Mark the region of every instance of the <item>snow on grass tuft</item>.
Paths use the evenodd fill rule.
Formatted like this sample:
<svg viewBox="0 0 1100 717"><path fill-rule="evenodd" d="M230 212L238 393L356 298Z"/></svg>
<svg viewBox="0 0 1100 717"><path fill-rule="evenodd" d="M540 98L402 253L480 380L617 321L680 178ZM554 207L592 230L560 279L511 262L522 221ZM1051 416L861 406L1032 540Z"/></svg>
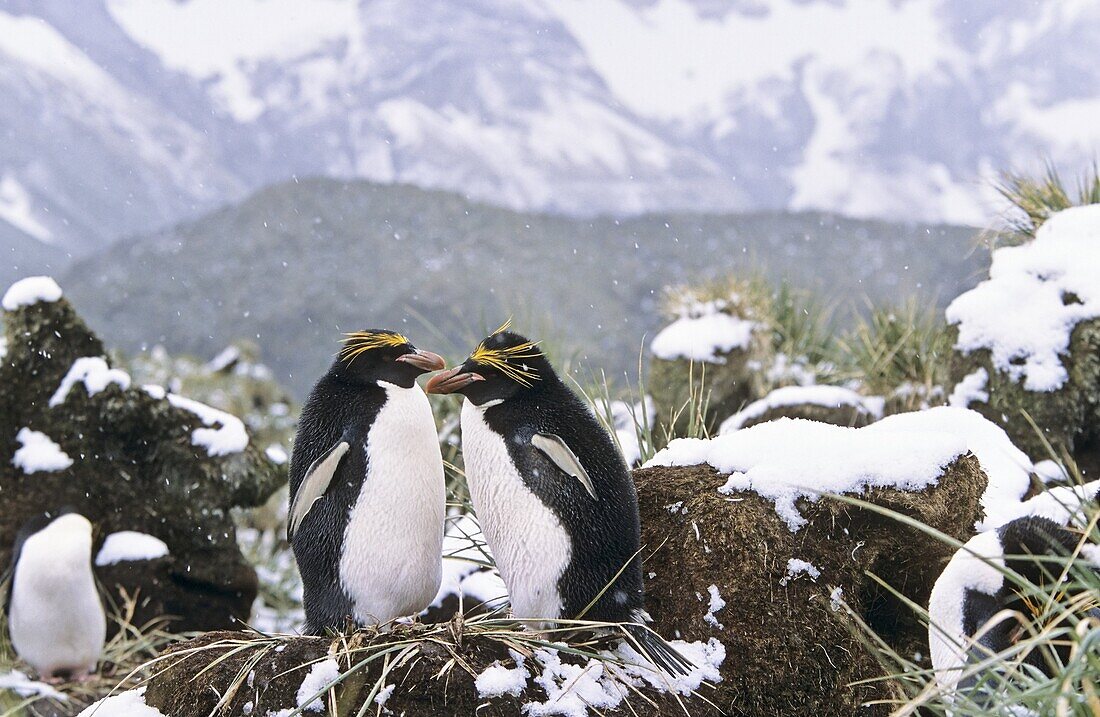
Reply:
<svg viewBox="0 0 1100 717"><path fill-rule="evenodd" d="M773 390L763 398L753 402L737 413L726 419L720 426L719 434L724 434L739 430L747 423L760 417L772 409L801 405L812 405L832 408L853 407L863 414L876 420L881 419L886 401L880 397L865 397L845 387L818 385L808 386L787 386Z"/></svg>
<svg viewBox="0 0 1100 717"><path fill-rule="evenodd" d="M62 296L62 291L58 284L49 276L35 276L25 278L12 284L3 296L2 303L3 309L7 311L14 311L22 307L33 305L40 302L57 302Z"/></svg>
<svg viewBox="0 0 1100 717"><path fill-rule="evenodd" d="M287 463L289 459L289 456L285 448L279 444L272 444L265 449L265 456L273 463L277 465L283 465Z"/></svg>
<svg viewBox="0 0 1100 717"><path fill-rule="evenodd" d="M976 402L985 403L989 402L989 394L987 389L988 373L985 368L980 367L973 372L964 377L954 388L948 399L948 405L961 408L967 408L972 403Z"/></svg>
<svg viewBox="0 0 1100 717"><path fill-rule="evenodd" d="M336 680L340 675L340 667L335 659L330 658L314 664L300 686L296 696L298 707L306 711L314 711L319 712L325 709L323 699L319 697L310 701L312 697L320 692L329 684Z"/></svg>
<svg viewBox="0 0 1100 717"><path fill-rule="evenodd" d="M159 710L146 704L144 696L147 688L142 687L109 696L94 703L79 713L78 717L165 717Z"/></svg>
<svg viewBox="0 0 1100 717"><path fill-rule="evenodd" d="M727 301L710 301L706 302L695 302L680 310L679 318L659 332L654 338L650 347L654 356L667 360L683 359L711 363L725 363L725 358L720 355L735 349L747 348L757 322L740 318L725 312Z"/></svg>
<svg viewBox="0 0 1100 717"><path fill-rule="evenodd" d="M1065 209L1050 217L1038 231L1034 240L1024 245L998 249L993 254L989 279L956 298L946 309L947 322L958 327L956 348L964 353L988 349L994 367L1031 391L1053 391L1059 389L1069 377L1060 357L1068 351L1071 332L1079 322L1100 317L1100 204Z"/></svg>
<svg viewBox="0 0 1100 717"><path fill-rule="evenodd" d="M163 541L151 535L134 531L120 531L109 535L106 539L95 560L95 566L105 566L127 561L134 561L152 560L169 555L169 548Z"/></svg>
<svg viewBox="0 0 1100 717"><path fill-rule="evenodd" d="M26 475L41 471L46 472L53 472L63 470L73 465L73 461L59 446L45 434L25 427L18 432L16 439L22 446L14 452L12 463L15 467L21 468Z"/></svg>
<svg viewBox="0 0 1100 717"><path fill-rule="evenodd" d="M64 403L72 387L78 382L83 383L89 396L93 396L105 390L109 385L114 384L125 390L129 388L131 381L130 376L123 370L110 368L103 357L83 357L75 360L48 403L51 408Z"/></svg>
<svg viewBox="0 0 1100 717"><path fill-rule="evenodd" d="M206 448L209 457L221 456L242 451L247 447L249 439L243 422L235 416L197 401L174 394L168 394L167 398L171 405L188 411L198 416L206 427L193 430L191 444Z"/></svg>

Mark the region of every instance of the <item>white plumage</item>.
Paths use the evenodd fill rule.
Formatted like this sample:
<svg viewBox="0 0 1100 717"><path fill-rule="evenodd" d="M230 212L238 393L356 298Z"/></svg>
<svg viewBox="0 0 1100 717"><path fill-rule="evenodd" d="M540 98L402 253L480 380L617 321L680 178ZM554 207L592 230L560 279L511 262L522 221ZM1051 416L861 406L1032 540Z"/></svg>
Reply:
<svg viewBox="0 0 1100 717"><path fill-rule="evenodd" d="M368 474L350 511L340 563L340 583L354 604L356 619L365 624L381 623L420 612L434 599L441 581L443 528L445 516L445 489L443 464L432 411L426 395L418 385L406 389L387 382L378 382L387 392L386 401L371 426L365 448L370 458Z"/></svg>
<svg viewBox="0 0 1100 717"><path fill-rule="evenodd" d="M94 671L105 642L106 620L102 604L96 588L92 568L92 525L81 515L70 513L55 519L45 528L26 539L14 571L9 616L9 627L12 644L17 654L45 678L68 673L73 675Z"/></svg>
<svg viewBox="0 0 1100 717"><path fill-rule="evenodd" d="M502 578L509 588L513 614L519 618L560 618L564 603L557 589L558 581L571 560L571 540L559 518L526 486L510 457L503 437L487 426L483 412L493 404L478 406L467 399L463 402L461 421L463 453L467 480L480 523Z"/></svg>

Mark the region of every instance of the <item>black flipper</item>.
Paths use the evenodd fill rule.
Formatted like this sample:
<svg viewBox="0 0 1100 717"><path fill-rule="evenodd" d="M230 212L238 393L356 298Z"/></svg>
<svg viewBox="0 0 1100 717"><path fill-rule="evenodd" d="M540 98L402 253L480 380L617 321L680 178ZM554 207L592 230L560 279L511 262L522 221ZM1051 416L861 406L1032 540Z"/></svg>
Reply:
<svg viewBox="0 0 1100 717"><path fill-rule="evenodd" d="M696 666L654 631L648 627L639 623L622 623L622 627L627 639L634 648L660 670L673 677L686 676Z"/></svg>

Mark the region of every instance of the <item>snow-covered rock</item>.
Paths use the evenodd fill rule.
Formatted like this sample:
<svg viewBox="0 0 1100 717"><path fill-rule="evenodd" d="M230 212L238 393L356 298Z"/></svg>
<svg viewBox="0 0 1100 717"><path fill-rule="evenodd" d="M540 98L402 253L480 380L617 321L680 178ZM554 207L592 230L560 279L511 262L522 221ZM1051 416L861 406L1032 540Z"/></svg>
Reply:
<svg viewBox="0 0 1100 717"><path fill-rule="evenodd" d="M981 350L989 352L994 369L1021 384L1028 390L1045 392L1059 389L1070 378L1062 357L1069 351L1071 331L1081 322L1100 317L1100 204L1065 209L1051 217L1039 228L1034 240L1022 245L997 249L993 254L989 279L955 299L946 310L947 321L958 328L957 349L966 354Z"/></svg>
<svg viewBox="0 0 1100 717"><path fill-rule="evenodd" d="M1100 205L1087 205L1063 210L1046 219L1031 242L994 250L988 279L955 299L945 312L956 336L951 372L956 383L951 399L953 405L969 405L1004 427L1017 445L1036 458L1048 455L1048 443L1073 453L1100 438L1100 407L1095 398L1100 392ZM1038 435L1031 421L1042 429L1043 438Z"/></svg>
<svg viewBox="0 0 1100 717"><path fill-rule="evenodd" d="M206 427L195 429L192 434L192 444L206 449L208 455L212 457L241 452L248 446L249 440L247 431L242 421L235 416L202 403L176 394L168 394L167 399L172 405L190 412L197 416Z"/></svg>
<svg viewBox="0 0 1100 717"><path fill-rule="evenodd" d="M862 425L881 418L884 410L885 400L881 397L867 397L845 387L821 385L779 387L760 399L755 401L723 421L719 429L719 434L729 433L784 412L801 407L813 407L835 410L839 418L842 413L845 422L831 421L842 425Z"/></svg>
<svg viewBox="0 0 1100 717"><path fill-rule="evenodd" d="M61 287L50 277L46 276L27 277L9 286L0 303L5 311L13 311L19 308L33 305L40 302L54 302L60 299L62 295Z"/></svg>

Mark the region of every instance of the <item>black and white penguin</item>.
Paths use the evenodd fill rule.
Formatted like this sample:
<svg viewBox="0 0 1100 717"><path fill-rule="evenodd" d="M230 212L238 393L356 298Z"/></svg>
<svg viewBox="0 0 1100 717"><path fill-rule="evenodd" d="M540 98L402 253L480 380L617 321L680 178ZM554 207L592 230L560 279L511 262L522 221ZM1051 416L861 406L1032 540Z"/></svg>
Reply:
<svg viewBox="0 0 1100 717"><path fill-rule="evenodd" d="M46 680L72 679L94 671L104 646L106 635L106 616L94 577L92 562L93 526L83 515L72 512L55 512L32 520L20 530L15 544L10 589L6 606L11 643L16 653Z"/></svg>
<svg viewBox="0 0 1100 717"><path fill-rule="evenodd" d="M302 576L306 630L313 634L342 628L350 618L359 624L385 626L393 619L418 613L432 601L440 585L445 509L444 469L433 414L424 391L415 383L419 374L445 368L441 356L415 348L407 338L393 331L371 330L350 334L327 373L315 384L302 410L291 459L288 534Z"/></svg>
<svg viewBox="0 0 1100 717"><path fill-rule="evenodd" d="M1013 619L1002 619L995 623L989 621L1003 611L1012 609L1027 615L1030 608L1018 589L1019 585L1000 570L1008 568L1033 585L1040 586L1058 580L1062 565L1043 562L1042 558L1065 558L1073 554L1081 540L1081 536L1046 518L1029 517L1013 520L998 528L978 534L956 552L933 587L929 601L929 637L930 655L937 682L948 691L971 689L978 681L977 677L960 678L967 665L1010 648L1019 636L1019 623ZM1078 565L1100 573L1100 546L1086 544L1081 547ZM1024 661L1043 671L1049 668L1040 651L1034 650ZM970 694L970 702L981 701L982 695ZM1100 619L1100 610L1093 608L1089 614Z"/></svg>
<svg viewBox="0 0 1100 717"><path fill-rule="evenodd" d="M634 484L620 452L586 404L563 383L535 343L507 329L507 323L480 343L464 364L433 377L425 388L432 393L459 393L465 396L461 413L462 452L473 505L498 568L508 589L514 617L529 620L578 619L622 623L637 648L656 664L670 672L684 672L690 663L642 623L648 620L643 607L639 512Z"/></svg>

